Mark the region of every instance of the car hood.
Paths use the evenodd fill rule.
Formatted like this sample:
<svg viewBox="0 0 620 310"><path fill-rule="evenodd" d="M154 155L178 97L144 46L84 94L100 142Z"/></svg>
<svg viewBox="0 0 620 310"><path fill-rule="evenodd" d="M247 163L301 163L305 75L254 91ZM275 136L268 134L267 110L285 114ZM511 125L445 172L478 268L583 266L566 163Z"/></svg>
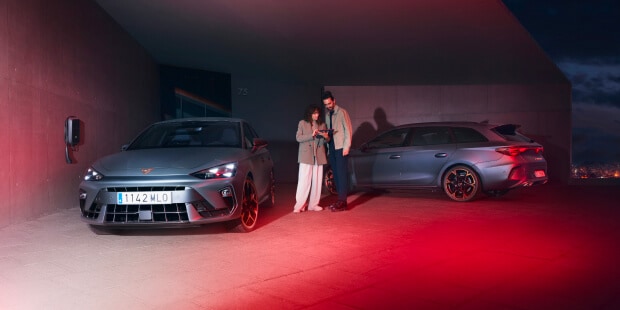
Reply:
<svg viewBox="0 0 620 310"><path fill-rule="evenodd" d="M140 175L144 175L142 169L152 169L148 175L158 175L182 173L185 174L194 172L198 170L223 164L237 161L242 157L245 150L237 148L219 148L208 147L204 148L180 148L136 150L126 151L101 158L93 164L94 168L105 175L116 175L121 176Z"/></svg>

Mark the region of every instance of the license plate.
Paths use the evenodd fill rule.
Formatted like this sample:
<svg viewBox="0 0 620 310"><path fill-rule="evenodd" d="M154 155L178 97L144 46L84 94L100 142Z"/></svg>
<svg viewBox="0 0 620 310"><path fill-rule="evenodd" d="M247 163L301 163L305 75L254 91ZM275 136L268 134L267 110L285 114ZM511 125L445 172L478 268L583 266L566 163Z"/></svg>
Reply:
<svg viewBox="0 0 620 310"><path fill-rule="evenodd" d="M172 192L168 191L160 191L156 192L117 192L117 204L121 205L125 205L148 204L168 204L172 203Z"/></svg>
<svg viewBox="0 0 620 310"><path fill-rule="evenodd" d="M546 174L544 170L535 170L534 175L536 175L534 176L538 178L542 177L545 177Z"/></svg>

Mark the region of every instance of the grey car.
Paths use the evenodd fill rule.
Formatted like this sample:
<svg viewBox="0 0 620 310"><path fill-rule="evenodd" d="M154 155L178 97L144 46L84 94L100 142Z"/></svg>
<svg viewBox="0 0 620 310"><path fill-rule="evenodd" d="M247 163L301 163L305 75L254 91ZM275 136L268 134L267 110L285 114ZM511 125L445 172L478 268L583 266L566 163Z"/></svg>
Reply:
<svg viewBox="0 0 620 310"><path fill-rule="evenodd" d="M435 122L401 125L383 133L356 149L351 150L349 160L349 183L351 188L378 188L382 189L405 188L419 188L442 189L448 197L456 201L470 201L482 192L495 196L499 196L514 188L543 184L547 182L547 164L543 154L543 147L517 131L520 126L512 124L498 125L470 122ZM330 192L335 192L333 174L330 169L326 169L325 184Z"/></svg>
<svg viewBox="0 0 620 310"><path fill-rule="evenodd" d="M256 228L260 204L273 206L275 197L275 184L272 159L265 142L245 120L232 118L194 118L170 120L156 123L148 127L120 152L97 160L87 170L79 187L79 197L82 219L97 232L120 228L139 227L187 226L227 221L232 229L244 232L248 232Z"/></svg>

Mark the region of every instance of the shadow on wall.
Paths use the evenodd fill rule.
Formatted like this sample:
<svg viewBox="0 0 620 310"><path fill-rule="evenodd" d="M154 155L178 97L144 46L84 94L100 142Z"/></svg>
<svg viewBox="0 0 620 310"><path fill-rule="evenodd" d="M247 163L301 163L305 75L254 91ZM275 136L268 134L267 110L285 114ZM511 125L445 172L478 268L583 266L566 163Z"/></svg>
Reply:
<svg viewBox="0 0 620 310"><path fill-rule="evenodd" d="M274 160L276 179L278 182L293 183L297 181L298 165L297 161L298 151L298 143L293 140L284 141L280 140L278 141L269 141L269 149L272 154L272 159ZM376 108L373 116L375 124L368 122L361 123L355 130L352 137L352 148L360 148L363 143L367 142L379 134L396 127L396 126L388 121L387 116L383 108ZM570 171L565 171L561 168L569 164L560 162L562 159L553 155L567 153L569 150L562 149L558 146L551 143L547 137L524 133L527 136L544 146L544 156L548 164L548 172L550 180L568 180L570 175Z"/></svg>
<svg viewBox="0 0 620 310"><path fill-rule="evenodd" d="M387 116L385 110L379 107L375 109L373 117L376 124L376 128L369 122L364 122L358 126L358 128L354 131L352 139L352 148L358 148L364 143L368 141L379 134L396 127L396 126L391 123L387 120Z"/></svg>
<svg viewBox="0 0 620 310"><path fill-rule="evenodd" d="M294 140L274 140L269 142L268 148L271 152L274 163L274 171L277 182L292 183L296 183L298 176L298 150L299 144ZM376 126L370 122L363 122L354 132L352 138L352 147L357 148L374 137L378 134L396 127L388 121L385 111L381 108L376 108L374 114L374 121ZM294 138L294 131L292 135Z"/></svg>

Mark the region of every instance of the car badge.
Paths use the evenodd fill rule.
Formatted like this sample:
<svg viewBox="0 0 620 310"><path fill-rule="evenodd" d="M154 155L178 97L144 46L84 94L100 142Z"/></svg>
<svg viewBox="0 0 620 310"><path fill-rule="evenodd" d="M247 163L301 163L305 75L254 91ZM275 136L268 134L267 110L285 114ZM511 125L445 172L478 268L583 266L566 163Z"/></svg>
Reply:
<svg viewBox="0 0 620 310"><path fill-rule="evenodd" d="M141 171L144 175L148 174L153 171L153 168L142 168Z"/></svg>

